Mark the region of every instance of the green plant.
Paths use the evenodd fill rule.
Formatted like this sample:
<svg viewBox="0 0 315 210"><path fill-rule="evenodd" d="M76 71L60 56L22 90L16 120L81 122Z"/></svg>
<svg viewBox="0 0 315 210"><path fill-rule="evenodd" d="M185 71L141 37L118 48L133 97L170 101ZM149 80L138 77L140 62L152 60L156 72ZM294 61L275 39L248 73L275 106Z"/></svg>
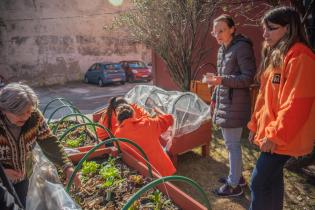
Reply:
<svg viewBox="0 0 315 210"><path fill-rule="evenodd" d="M81 140L79 139L69 139L66 141L66 145L71 148L75 148L80 146Z"/></svg>
<svg viewBox="0 0 315 210"><path fill-rule="evenodd" d="M153 202L154 206L154 210L158 210L162 208L165 205L170 202L170 200L166 200L165 203L162 199L162 194L159 190L155 190L152 195L149 195L149 199Z"/></svg>
<svg viewBox="0 0 315 210"><path fill-rule="evenodd" d="M143 176L139 175L131 175L129 178L129 180L133 183L137 185L142 185L144 182Z"/></svg>
<svg viewBox="0 0 315 210"><path fill-rule="evenodd" d="M108 161L107 161L106 165L101 168L99 173L100 175L105 181L102 186L103 188L115 186L119 183L123 181L122 180L119 173L119 169L116 168L115 163L116 158L109 157Z"/></svg>
<svg viewBox="0 0 315 210"><path fill-rule="evenodd" d="M84 134L85 133L80 133L78 137L74 139L70 138L72 137L70 135L68 139L66 139L66 142L65 142L68 147L74 148L79 147L82 142L83 142L85 137ZM71 133L69 133L73 135L75 134Z"/></svg>
<svg viewBox="0 0 315 210"><path fill-rule="evenodd" d="M85 161L84 163L83 161L83 166L81 171L83 176L90 176L96 173L99 168L100 168L100 164L95 163L97 162L91 161Z"/></svg>

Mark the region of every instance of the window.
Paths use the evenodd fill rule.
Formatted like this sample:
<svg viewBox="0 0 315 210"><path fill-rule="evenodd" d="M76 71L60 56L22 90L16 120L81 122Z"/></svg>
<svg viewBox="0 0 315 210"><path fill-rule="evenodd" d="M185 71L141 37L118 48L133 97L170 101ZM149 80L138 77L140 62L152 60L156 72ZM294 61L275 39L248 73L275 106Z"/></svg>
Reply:
<svg viewBox="0 0 315 210"><path fill-rule="evenodd" d="M105 68L109 70L117 70L121 69L121 65L119 64L108 64L108 66L107 64Z"/></svg>
<svg viewBox="0 0 315 210"><path fill-rule="evenodd" d="M130 68L145 68L146 66L143 62L139 61L134 61L136 62L130 62L129 65Z"/></svg>

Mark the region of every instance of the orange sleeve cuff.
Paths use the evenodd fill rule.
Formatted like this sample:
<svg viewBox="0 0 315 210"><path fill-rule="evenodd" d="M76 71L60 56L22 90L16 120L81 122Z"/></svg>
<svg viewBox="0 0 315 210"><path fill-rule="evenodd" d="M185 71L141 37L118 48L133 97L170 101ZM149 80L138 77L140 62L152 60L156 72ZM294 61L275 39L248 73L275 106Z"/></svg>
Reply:
<svg viewBox="0 0 315 210"><path fill-rule="evenodd" d="M269 140L278 145L285 145L287 144L283 139L279 138L279 136L277 132L277 129L275 127L271 126L267 126L265 129L266 136L268 139Z"/></svg>

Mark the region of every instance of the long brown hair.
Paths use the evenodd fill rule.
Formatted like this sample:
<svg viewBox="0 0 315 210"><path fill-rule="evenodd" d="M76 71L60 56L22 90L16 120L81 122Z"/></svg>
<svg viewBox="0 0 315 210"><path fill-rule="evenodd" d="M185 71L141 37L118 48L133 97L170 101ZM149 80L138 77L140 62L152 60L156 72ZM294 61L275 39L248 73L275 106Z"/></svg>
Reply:
<svg viewBox="0 0 315 210"><path fill-rule="evenodd" d="M122 104L128 104L128 103L124 98L120 97L113 97L112 99L111 97L109 104L107 108L106 114L108 121L108 123L107 128L109 129L113 128L112 127L111 121L113 112L115 112L118 106Z"/></svg>
<svg viewBox="0 0 315 210"><path fill-rule="evenodd" d="M303 24L302 26L300 15L295 9L291 7L284 6L282 7L275 8L266 12L261 22L267 26L271 23L277 24L283 27L287 26L287 32L279 41L276 45L272 47L268 46L264 41L261 53L262 59L260 67L256 75L256 80L259 81L261 74L266 70L269 65L274 68L278 68L283 65L284 57L294 43L299 42L303 43L308 46L309 45Z"/></svg>

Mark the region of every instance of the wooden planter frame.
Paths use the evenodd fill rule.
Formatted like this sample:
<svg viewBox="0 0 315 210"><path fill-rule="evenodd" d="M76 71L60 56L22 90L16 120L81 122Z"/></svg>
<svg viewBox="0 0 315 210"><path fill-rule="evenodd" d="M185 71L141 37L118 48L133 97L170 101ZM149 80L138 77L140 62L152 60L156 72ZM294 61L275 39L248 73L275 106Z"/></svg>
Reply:
<svg viewBox="0 0 315 210"><path fill-rule="evenodd" d="M169 196L170 199L177 205L184 210L206 210L207 208L191 197L172 184L167 182L166 183L160 184L157 187L160 191ZM127 164L130 167L136 170L141 174L145 176L149 176L149 172L147 166L135 158L130 154L124 151L123 150L121 154L123 162ZM117 149L113 147L105 148L98 148L94 153L92 153L88 159L105 156L111 154L109 155L117 156ZM81 159L89 150L94 147L88 146L80 149L80 153L69 155L69 157L73 163L78 163ZM162 177L153 171L152 170L153 178L160 178Z"/></svg>

